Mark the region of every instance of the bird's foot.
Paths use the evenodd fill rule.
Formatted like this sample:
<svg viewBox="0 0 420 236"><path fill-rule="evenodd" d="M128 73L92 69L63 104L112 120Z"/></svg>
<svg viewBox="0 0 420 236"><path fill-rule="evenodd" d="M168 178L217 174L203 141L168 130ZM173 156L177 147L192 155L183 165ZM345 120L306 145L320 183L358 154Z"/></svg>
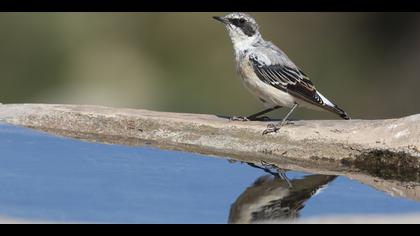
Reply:
<svg viewBox="0 0 420 236"><path fill-rule="evenodd" d="M263 160L260 161L262 167L266 169L275 169L275 170L279 168L275 165L273 164L271 164Z"/></svg>
<svg viewBox="0 0 420 236"><path fill-rule="evenodd" d="M286 125L294 124L294 122L290 121L285 121L281 123L276 125L277 124L268 124L266 129L263 131L262 135L264 135L272 133L277 133L281 128L282 127Z"/></svg>
<svg viewBox="0 0 420 236"><path fill-rule="evenodd" d="M266 129L263 131L262 135L265 135L270 133L274 133L278 132L278 129L279 131L281 127L279 124L278 126L274 124L268 124Z"/></svg>
<svg viewBox="0 0 420 236"><path fill-rule="evenodd" d="M233 121L241 121L244 122L249 121L251 120L247 117L239 117L236 116L232 117L228 120Z"/></svg>

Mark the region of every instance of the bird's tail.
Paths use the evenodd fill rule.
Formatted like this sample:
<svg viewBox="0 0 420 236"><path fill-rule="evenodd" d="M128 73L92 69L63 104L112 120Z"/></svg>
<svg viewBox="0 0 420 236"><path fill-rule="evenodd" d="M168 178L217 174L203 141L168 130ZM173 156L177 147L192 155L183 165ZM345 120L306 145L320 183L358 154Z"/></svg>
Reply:
<svg viewBox="0 0 420 236"><path fill-rule="evenodd" d="M328 109L329 110L335 113L341 117L342 118L346 120L350 120L351 119L344 110L343 110L336 105L332 106L334 107L329 106Z"/></svg>
<svg viewBox="0 0 420 236"><path fill-rule="evenodd" d="M342 118L346 120L350 120L351 119L344 110L340 108L336 105L330 101L321 94L318 92L317 92L319 96L320 96L324 103L324 108L338 115Z"/></svg>

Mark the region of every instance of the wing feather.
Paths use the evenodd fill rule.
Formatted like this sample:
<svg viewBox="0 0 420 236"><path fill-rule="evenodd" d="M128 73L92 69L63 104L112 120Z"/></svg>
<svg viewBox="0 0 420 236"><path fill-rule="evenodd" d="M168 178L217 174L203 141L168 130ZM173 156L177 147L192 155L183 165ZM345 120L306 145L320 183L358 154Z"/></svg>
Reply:
<svg viewBox="0 0 420 236"><path fill-rule="evenodd" d="M317 105L324 106L324 102L317 92L314 85L302 70L298 68L280 64L281 63L267 65L267 64L259 60L258 59L258 55L254 55L250 54L249 59L259 79L265 83L270 85L280 90L288 92L293 95L301 99L313 104Z"/></svg>

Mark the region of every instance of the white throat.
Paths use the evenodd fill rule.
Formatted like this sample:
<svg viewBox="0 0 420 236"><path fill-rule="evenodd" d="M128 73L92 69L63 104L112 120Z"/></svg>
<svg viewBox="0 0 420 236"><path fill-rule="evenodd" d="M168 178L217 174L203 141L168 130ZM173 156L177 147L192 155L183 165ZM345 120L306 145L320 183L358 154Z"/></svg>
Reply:
<svg viewBox="0 0 420 236"><path fill-rule="evenodd" d="M254 47L253 44L258 41L258 37L254 36L250 37L242 38L232 38L232 40L233 46L236 52L242 52L251 48Z"/></svg>
<svg viewBox="0 0 420 236"><path fill-rule="evenodd" d="M250 37L241 33L234 29L232 29L228 27L229 34L235 51L237 54L246 50L253 48L255 43L261 40L261 36L259 32Z"/></svg>

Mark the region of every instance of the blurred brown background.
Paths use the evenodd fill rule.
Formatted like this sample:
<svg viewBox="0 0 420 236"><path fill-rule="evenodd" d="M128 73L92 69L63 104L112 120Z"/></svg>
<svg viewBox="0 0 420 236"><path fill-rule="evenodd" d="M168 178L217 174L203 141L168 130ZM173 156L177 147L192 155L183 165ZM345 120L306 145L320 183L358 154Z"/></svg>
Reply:
<svg viewBox="0 0 420 236"><path fill-rule="evenodd" d="M0 103L69 103L90 104L195 113L211 113L221 115L245 115L261 110L263 106L243 88L236 74L232 46L224 27L212 19L212 15L224 15L228 13L0 13ZM420 112L420 17L418 13L250 13L259 21L264 38L273 42L288 54L290 58L308 74L322 93L347 111L352 118L384 118L404 116ZM331 114L301 109L294 114L294 118L311 119L337 118ZM280 117L284 111L271 114Z"/></svg>

